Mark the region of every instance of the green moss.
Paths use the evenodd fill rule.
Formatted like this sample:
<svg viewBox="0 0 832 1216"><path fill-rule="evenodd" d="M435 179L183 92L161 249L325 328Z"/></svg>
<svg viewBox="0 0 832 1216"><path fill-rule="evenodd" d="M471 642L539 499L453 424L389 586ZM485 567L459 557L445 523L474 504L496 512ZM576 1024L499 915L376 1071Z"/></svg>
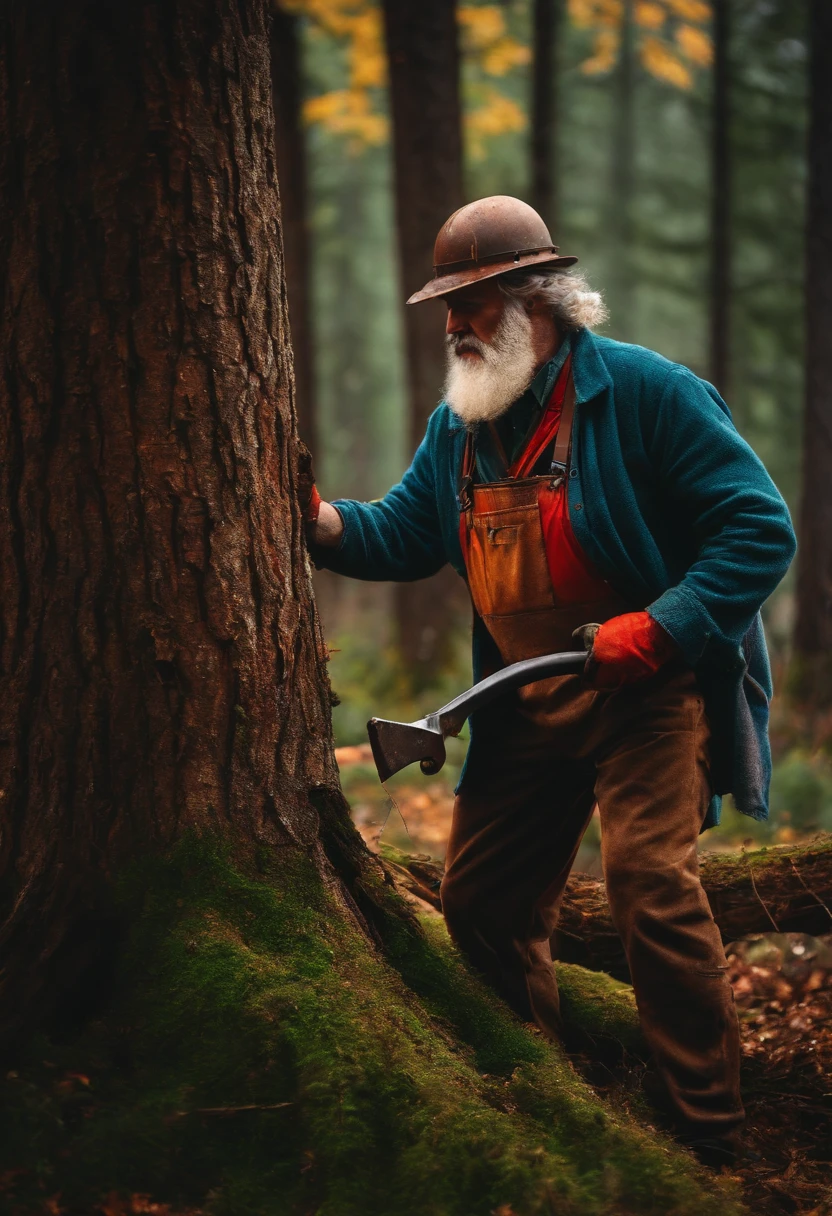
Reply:
<svg viewBox="0 0 832 1216"><path fill-rule="evenodd" d="M647 1052L640 1026L632 987L600 972L594 972L573 964L558 962L556 966L563 1019L568 1030L579 1033L589 1043L596 1041L600 1044L615 1043L625 1051L643 1059Z"/></svg>
<svg viewBox="0 0 832 1216"><path fill-rule="evenodd" d="M402 927L388 944L395 971L351 926L309 865L295 858L272 859L258 876L243 875L211 842L191 840L166 860L138 868L124 884L123 897L134 927L108 1017L72 1043L35 1042L25 1063L5 1083L0 1170L23 1169L11 1182L18 1211L42 1209L43 1196L59 1193L65 1207L85 1211L107 1191L148 1193L158 1200L215 1214L317 1213L321 1216L484 1216L505 1203L518 1215L611 1213L723 1214L741 1211L732 1192L704 1175L687 1156L642 1128L624 1125L575 1074L562 1051L518 1023L461 964L438 921L422 937ZM224 1115L194 1112L253 1104L260 1109ZM574 992L582 988L576 969L569 968Z"/></svg>

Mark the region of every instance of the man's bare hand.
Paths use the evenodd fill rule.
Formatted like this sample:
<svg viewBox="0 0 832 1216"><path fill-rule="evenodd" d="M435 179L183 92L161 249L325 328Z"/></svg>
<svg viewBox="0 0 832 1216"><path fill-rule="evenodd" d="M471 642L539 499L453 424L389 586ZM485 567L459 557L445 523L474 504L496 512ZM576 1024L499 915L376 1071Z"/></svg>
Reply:
<svg viewBox="0 0 832 1216"><path fill-rule="evenodd" d="M337 547L340 543L344 530L344 525L342 517L336 508L326 501L320 501L317 518L314 522L308 522L306 532L309 543L325 547Z"/></svg>

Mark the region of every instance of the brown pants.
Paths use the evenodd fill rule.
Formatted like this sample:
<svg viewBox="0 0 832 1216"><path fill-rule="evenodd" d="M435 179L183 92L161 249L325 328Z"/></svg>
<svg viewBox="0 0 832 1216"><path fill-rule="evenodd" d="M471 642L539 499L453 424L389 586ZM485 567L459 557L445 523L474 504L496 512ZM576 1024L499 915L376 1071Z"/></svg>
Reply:
<svg viewBox="0 0 832 1216"><path fill-rule="evenodd" d="M452 937L516 1012L554 1038L559 1030L559 998L549 945L567 877L596 800L600 810L603 866L611 914L626 951L643 1030L669 1093L680 1131L696 1136L724 1135L741 1123L738 1025L721 940L699 879L696 846L710 796L708 761L709 728L693 673L676 670L640 685L609 692L593 692L572 675L550 681L534 713L516 701L492 707L481 718L455 806L442 891L443 910Z"/></svg>

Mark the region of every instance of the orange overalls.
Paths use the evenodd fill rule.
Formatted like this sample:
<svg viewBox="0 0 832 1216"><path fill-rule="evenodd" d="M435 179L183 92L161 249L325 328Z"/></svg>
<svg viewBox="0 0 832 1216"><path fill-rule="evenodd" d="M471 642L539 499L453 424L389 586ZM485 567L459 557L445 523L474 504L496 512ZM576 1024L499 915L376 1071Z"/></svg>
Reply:
<svg viewBox="0 0 832 1216"><path fill-rule="evenodd" d="M507 664L537 655L576 648L571 634L581 623L602 622L629 610L625 602L592 567L577 543L569 521L566 484L574 406L571 358L567 359L537 429L502 481L483 484L474 483L475 448L473 434L468 435L463 459L460 526L460 536L472 601ZM544 476L532 476L532 471L554 442L552 470Z"/></svg>
<svg viewBox="0 0 832 1216"><path fill-rule="evenodd" d="M559 677L528 686L479 713L465 774L457 795L442 888L443 909L452 937L524 1020L534 1021L553 1038L559 1031L559 1003L550 947L566 880L596 800L601 820L603 865L611 913L625 949L644 1030L679 1128L693 1138L727 1134L742 1121L737 1021L720 937L698 877L697 839L710 799L708 724L694 674L679 661L645 682L611 691L591 690L578 675ZM475 439L469 434L462 468L460 535L473 604L506 663L575 646L571 634L577 626L645 606L628 604L593 568L579 547L569 522L566 488L575 397L568 359L537 429L503 482L475 483ZM530 475L556 436L551 473Z"/></svg>

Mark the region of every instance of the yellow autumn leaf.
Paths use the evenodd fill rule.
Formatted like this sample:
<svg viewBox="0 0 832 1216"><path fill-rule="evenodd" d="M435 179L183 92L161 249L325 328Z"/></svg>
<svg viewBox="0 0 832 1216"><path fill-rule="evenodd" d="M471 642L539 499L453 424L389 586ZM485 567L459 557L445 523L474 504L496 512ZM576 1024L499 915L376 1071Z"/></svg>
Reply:
<svg viewBox="0 0 832 1216"><path fill-rule="evenodd" d="M526 115L518 104L491 87L484 91L484 99L481 104L468 111L465 117L465 127L471 153L475 159L481 159L485 154L486 140L502 134L524 130L526 123Z"/></svg>
<svg viewBox="0 0 832 1216"><path fill-rule="evenodd" d="M336 90L305 100L303 110L305 120L309 123L319 123L326 126L332 122L346 109L348 104L346 100L347 90Z"/></svg>
<svg viewBox="0 0 832 1216"><path fill-rule="evenodd" d="M387 119L375 110L370 91L386 84L387 69L381 13L376 0L279 0L282 5L309 18L313 34L333 37L344 45L349 73L349 88L332 91L311 99L303 106L306 122L319 124L329 131L349 137L351 150L359 150L363 145L383 143L387 136Z"/></svg>
<svg viewBox="0 0 832 1216"><path fill-rule="evenodd" d="M609 29L603 29L598 32L595 39L593 55L581 64L581 71L588 75L600 74L608 71L615 65L619 43L619 34L617 30Z"/></svg>
<svg viewBox="0 0 832 1216"><path fill-rule="evenodd" d="M595 28L599 26L616 27L621 24L623 13L623 0L569 0L568 11L570 19L577 28Z"/></svg>
<svg viewBox="0 0 832 1216"><path fill-rule="evenodd" d="M457 19L466 42L472 49L479 50L487 48L505 35L505 21L503 13L497 5L461 5L457 11Z"/></svg>
<svg viewBox="0 0 832 1216"><path fill-rule="evenodd" d="M655 37L646 37L641 44L640 51L641 60L646 69L655 77L663 80L681 89L689 89L692 84L692 77L689 70L676 55L671 52L665 44Z"/></svg>
<svg viewBox="0 0 832 1216"><path fill-rule="evenodd" d="M596 20L598 24L608 27L620 27L624 16L624 0L596 0Z"/></svg>
<svg viewBox="0 0 832 1216"><path fill-rule="evenodd" d="M529 47L522 44L511 38L507 37L499 40L484 52L482 58L482 68L489 75L498 77L505 75L514 68L528 64L531 59L531 51Z"/></svg>
<svg viewBox="0 0 832 1216"><path fill-rule="evenodd" d="M380 10L376 8L368 8L365 12L355 17L351 23L348 59L350 70L350 83L353 88L369 88L382 86L386 83L387 75L386 55L383 40L383 30Z"/></svg>
<svg viewBox="0 0 832 1216"><path fill-rule="evenodd" d="M332 91L307 100L304 105L304 118L307 123L318 124L332 133L352 137L355 146L382 144L387 137L388 131L386 118L372 110L368 93L357 90L346 89Z"/></svg>
<svg viewBox="0 0 832 1216"><path fill-rule="evenodd" d="M706 67L712 63L713 57L713 49L710 37L703 29L687 24L682 24L677 28L675 36L677 45L684 56L697 66Z"/></svg>
<svg viewBox="0 0 832 1216"><path fill-rule="evenodd" d="M591 0L569 0L568 5L568 14L572 24L579 28L588 28L592 23L592 19L595 7Z"/></svg>
<svg viewBox="0 0 832 1216"><path fill-rule="evenodd" d="M302 3L297 10L309 18L314 32L322 32L336 38L341 38L348 35L350 17L345 14L327 11L319 12L316 4Z"/></svg>
<svg viewBox="0 0 832 1216"><path fill-rule="evenodd" d="M664 23L667 15L662 5L652 0L640 0L636 4L634 10L634 17L636 24L643 28L654 30L660 29Z"/></svg>
<svg viewBox="0 0 832 1216"><path fill-rule="evenodd" d="M672 13L684 21L698 23L707 23L712 17L712 4L703 0L665 0Z"/></svg>
<svg viewBox="0 0 832 1216"><path fill-rule="evenodd" d="M370 0L281 0L281 5L291 11L301 13L309 18L320 29L337 38L350 37L353 19L374 7Z"/></svg>

